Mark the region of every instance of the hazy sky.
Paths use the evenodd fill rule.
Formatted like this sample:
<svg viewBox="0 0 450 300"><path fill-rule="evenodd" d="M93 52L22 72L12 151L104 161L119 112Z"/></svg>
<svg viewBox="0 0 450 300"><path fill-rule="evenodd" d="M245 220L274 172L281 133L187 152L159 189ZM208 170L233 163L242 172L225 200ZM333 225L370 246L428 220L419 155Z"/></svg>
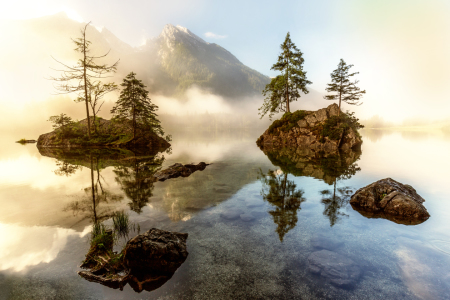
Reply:
<svg viewBox="0 0 450 300"><path fill-rule="evenodd" d="M17 0L3 3L0 13L0 19L25 19L65 11L72 19L92 21L94 25L106 27L122 40L134 46L142 44L146 38L157 36L167 22L186 27L209 42L215 42L227 49L245 64L271 77L276 74L269 70L279 54L279 46L289 30L293 41L304 53L306 70L315 90L323 92L332 72L341 58L355 66L352 70L360 72L360 86L367 91L364 105L356 109L365 117L376 114L383 115L392 119L418 115L433 117L450 117L450 101L447 91L450 79L450 0L345 0L285 1L209 1L203 0L147 1L139 0L119 1L81 0L23 1Z"/></svg>

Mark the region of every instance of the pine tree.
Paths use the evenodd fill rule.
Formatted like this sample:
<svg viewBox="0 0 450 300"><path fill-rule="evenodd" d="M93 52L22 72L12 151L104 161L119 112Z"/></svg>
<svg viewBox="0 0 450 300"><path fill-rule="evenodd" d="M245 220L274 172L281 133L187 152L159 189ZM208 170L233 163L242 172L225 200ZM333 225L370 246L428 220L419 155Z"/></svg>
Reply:
<svg viewBox="0 0 450 300"><path fill-rule="evenodd" d="M351 105L361 105L360 99L366 92L365 90L361 91L359 87L355 86L359 83L358 79L351 83L350 78L359 73L357 72L349 74L349 69L354 65L347 65L343 59L340 59L340 63L338 64L338 68L331 73L332 83L330 83L326 89L327 92L334 92L337 94L328 95L324 96L324 99L329 100L334 100L339 99L339 115L341 110L341 100Z"/></svg>
<svg viewBox="0 0 450 300"><path fill-rule="evenodd" d="M59 61L54 58L53 59L63 66L64 70L56 70L62 72L61 77L51 77L49 78L57 82L55 89L61 93L70 93L74 92L78 93L78 98L74 101L81 102L85 102L88 128L88 137L90 138L91 131L90 128L90 118L89 107L91 82L95 79L106 77L107 74L116 72L118 61L111 65L99 64L96 61L101 58L103 58L109 54L109 52L100 56L92 56L90 48L91 42L86 39L86 32L90 22L81 29L81 38L72 39L76 46L74 50L82 55L75 66L70 66Z"/></svg>
<svg viewBox="0 0 450 300"><path fill-rule="evenodd" d="M121 91L119 99L111 111L115 119L119 119L131 121L133 130L133 139L136 139L136 128L149 128L160 135L164 135L162 128L155 112L158 108L155 104L151 103L150 99L148 96L149 92L145 89L146 87L142 82L142 81L135 78L136 73L131 72L124 79L122 84L123 90Z"/></svg>
<svg viewBox="0 0 450 300"><path fill-rule="evenodd" d="M302 56L303 54L295 45L291 40L289 32L288 32L284 41L281 45L281 49L282 51L278 58L278 61L272 66L271 70L280 71L282 74L275 77L266 86L262 93L266 97L264 100L263 106L259 109L261 118L268 113L270 120L274 114L281 111L290 112L290 107L289 103L295 101L301 97L299 90L305 94L309 93L305 86L313 83L306 78L306 73L303 69L304 60Z"/></svg>

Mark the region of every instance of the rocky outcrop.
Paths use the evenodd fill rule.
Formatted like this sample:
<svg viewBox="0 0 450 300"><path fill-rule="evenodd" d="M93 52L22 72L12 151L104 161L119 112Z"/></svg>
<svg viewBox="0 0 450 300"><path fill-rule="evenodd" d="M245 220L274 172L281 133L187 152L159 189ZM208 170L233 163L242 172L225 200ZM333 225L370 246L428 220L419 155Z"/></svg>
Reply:
<svg viewBox="0 0 450 300"><path fill-rule="evenodd" d="M171 146L166 140L150 130L146 130L138 129L136 133L136 138L133 139L133 130L131 124L124 122L114 122L106 119L98 118L96 122L97 132L92 134L91 140L87 141L87 118L75 123L69 127L60 128L48 133L40 135L37 141L37 147L40 148L46 147L63 148L95 147L141 148L158 149L163 151ZM93 119L91 116L91 129L94 133L93 124Z"/></svg>
<svg viewBox="0 0 450 300"><path fill-rule="evenodd" d="M112 249L112 243L108 244L106 248L102 246L102 252L98 252L98 247L92 246L87 255L86 259L80 267L91 270L85 271L79 271L78 274L85 279L92 282L96 282L114 289L122 289L128 283L136 292L140 292L144 290L151 291L160 287L172 277L174 273L186 259L188 255L186 248L187 233L170 232L154 228L143 234L139 235L128 241L124 249L120 255L115 253L111 257Z"/></svg>
<svg viewBox="0 0 450 300"><path fill-rule="evenodd" d="M188 255L186 248L187 233L170 232L154 228L143 234L137 236L127 242L124 251L124 265L133 272L137 272L139 273L151 271L155 273L168 274L175 272L178 268L186 259Z"/></svg>
<svg viewBox="0 0 450 300"><path fill-rule="evenodd" d="M425 201L416 191L412 186L400 183L390 178L386 178L373 183L356 191L351 198L350 203L352 207L363 215L370 218L385 218L398 223L410 225L419 224L427 220L430 216L423 204Z"/></svg>
<svg viewBox="0 0 450 300"><path fill-rule="evenodd" d="M157 181L164 181L171 178L183 177L187 177L191 175L193 173L198 170L203 171L209 164L203 163L205 162L200 162L198 165L190 164L183 165L179 163L176 163L161 171L157 172L154 176Z"/></svg>
<svg viewBox="0 0 450 300"><path fill-rule="evenodd" d="M341 127L339 123L335 124L338 118L339 108L335 103L325 108L315 111L302 111L302 118L295 123L287 126L274 128L274 124L261 135L257 142L258 146L262 149L287 147L292 148L308 148L316 151L331 152L335 152L339 150L347 150L357 148L362 144L362 140L356 129L349 127ZM276 122L282 123L284 117Z"/></svg>
<svg viewBox="0 0 450 300"><path fill-rule="evenodd" d="M319 275L333 284L342 287L348 287L355 283L359 278L361 273L359 268L354 261L337 253L327 250L321 250L312 253L308 258L308 268L311 272Z"/></svg>

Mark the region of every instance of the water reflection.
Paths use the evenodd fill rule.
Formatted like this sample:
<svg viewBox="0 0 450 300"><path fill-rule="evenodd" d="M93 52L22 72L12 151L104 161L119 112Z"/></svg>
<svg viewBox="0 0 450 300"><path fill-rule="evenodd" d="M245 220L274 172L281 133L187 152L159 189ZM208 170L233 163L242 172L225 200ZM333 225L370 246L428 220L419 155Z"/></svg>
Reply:
<svg viewBox="0 0 450 300"><path fill-rule="evenodd" d="M288 180L288 173L284 173L281 171L271 171L270 169L266 175L260 170L258 178L260 179L263 185L261 192L263 199L270 203L275 209L268 212L272 217L274 222L277 226L276 231L278 233L280 241L282 242L285 234L296 226L298 220L297 213L300 208L301 203L307 200L303 197L304 191L300 189L296 189L296 185L292 180Z"/></svg>
<svg viewBox="0 0 450 300"><path fill-rule="evenodd" d="M117 203L123 200L124 196L108 189L108 184L100 173L104 168L112 166L116 181L119 185L124 193L131 201L129 204L131 210L140 213L142 209L149 201L153 194L154 183L153 174L159 170L164 160L164 157L153 152L144 152L136 153L129 150L115 149L53 149L45 148L39 150L42 155L53 157L57 159L56 165L59 167L54 172L56 175L68 177L74 174L83 167L90 169L90 186L83 188L84 194L80 196L76 196L78 199L71 202L64 207L64 211L72 211L73 215L82 217L81 220L90 219L94 223L100 222L111 217L113 213L117 210Z"/></svg>
<svg viewBox="0 0 450 300"><path fill-rule="evenodd" d="M298 176L312 177L322 180L329 185L333 185L333 189L329 190L325 189L320 192L322 196L322 202L324 205L324 210L323 214L329 218L331 226L335 225L341 218L349 216L341 211L348 205L352 190L347 187L337 188L336 186L338 181L347 180L362 169L355 163L361 157L362 151L355 151L337 152L329 154L311 151L310 149L292 149L284 148L279 150L272 149L264 152L273 164L280 167L281 171L285 173L285 177L289 173ZM273 178L273 182L277 181Z"/></svg>
<svg viewBox="0 0 450 300"><path fill-rule="evenodd" d="M164 160L163 156L134 156L126 159L124 164L114 167L114 172L116 176L115 180L119 183L126 196L132 201L129 203L130 209L138 213L141 213L142 209L149 201L153 195L154 183L153 175L161 169L161 166Z"/></svg>

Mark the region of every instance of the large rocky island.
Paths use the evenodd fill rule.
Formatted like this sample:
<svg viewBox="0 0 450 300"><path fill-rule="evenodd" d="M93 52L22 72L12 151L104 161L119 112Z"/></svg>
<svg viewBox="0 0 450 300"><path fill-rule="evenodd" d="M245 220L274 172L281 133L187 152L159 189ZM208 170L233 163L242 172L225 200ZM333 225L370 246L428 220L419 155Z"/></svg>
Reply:
<svg viewBox="0 0 450 300"><path fill-rule="evenodd" d="M316 111L297 111L293 113L285 113L280 120L275 120L271 126L257 139L257 144L262 150L266 150L284 148L307 148L313 151L322 151L326 153L335 152L339 150L347 150L359 148L362 143L362 139L357 130L362 127L356 118L351 114L339 113L338 105L333 104L325 108L320 109Z"/></svg>
<svg viewBox="0 0 450 300"><path fill-rule="evenodd" d="M151 130L137 129L135 138L133 138L133 130L131 124L126 122L117 122L101 118L97 118L93 127L93 117L91 117L91 139L87 139L87 118L69 125L67 125L59 128L49 133L40 135L37 142L37 147L40 148L50 147L55 148L69 148L92 147L136 148L146 148L154 150L163 151L170 147L170 143L163 138L159 136Z"/></svg>

